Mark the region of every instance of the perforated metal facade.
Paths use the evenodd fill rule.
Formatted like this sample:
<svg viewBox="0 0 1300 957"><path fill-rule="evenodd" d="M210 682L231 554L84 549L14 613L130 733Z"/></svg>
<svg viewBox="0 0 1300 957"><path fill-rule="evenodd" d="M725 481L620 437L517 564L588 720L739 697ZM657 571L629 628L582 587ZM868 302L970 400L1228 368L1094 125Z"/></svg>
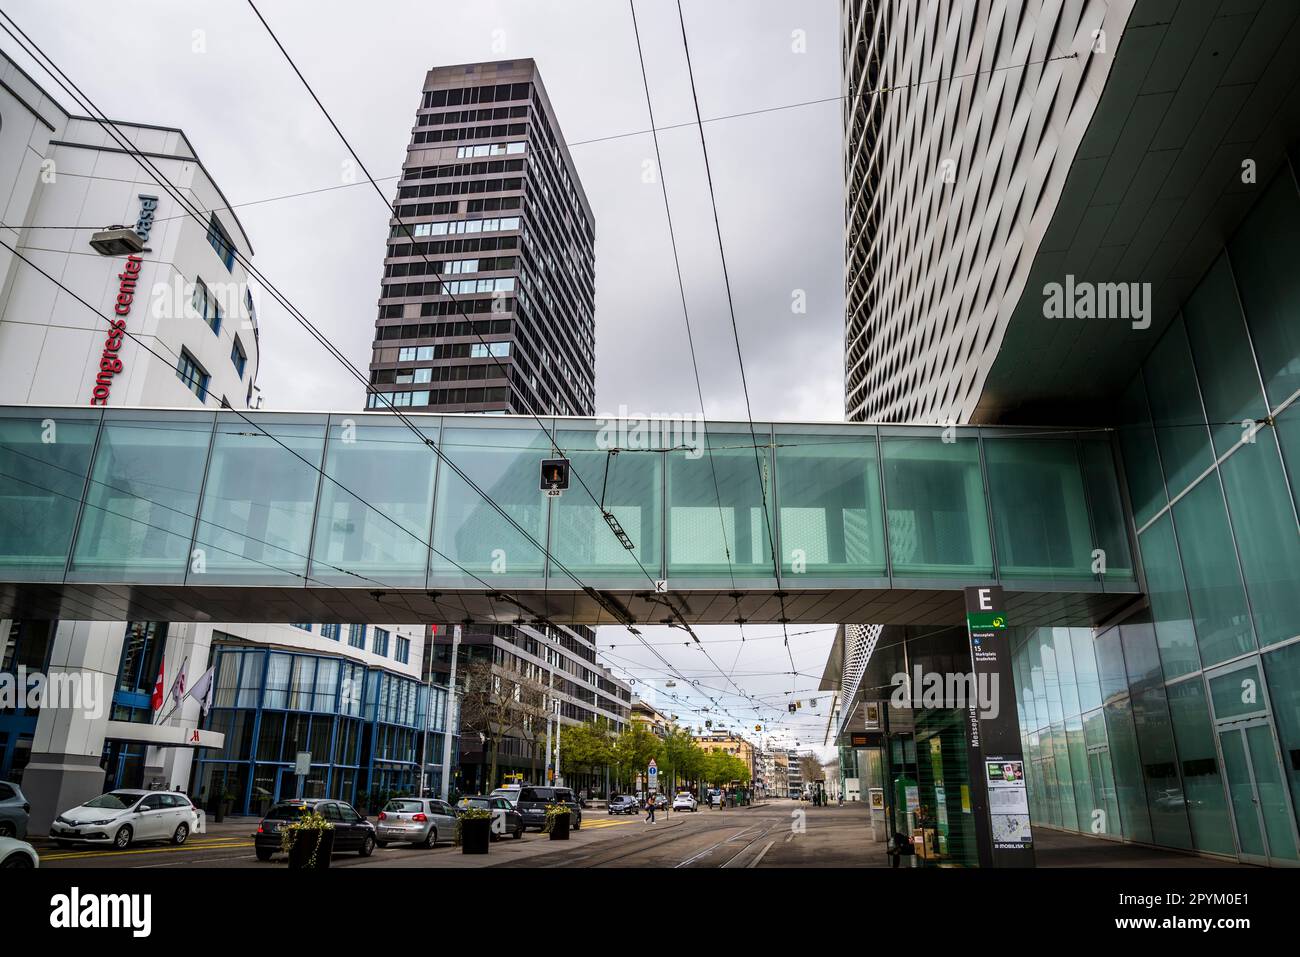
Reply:
<svg viewBox="0 0 1300 957"><path fill-rule="evenodd" d="M845 183L846 408L849 419L864 421L967 421L973 413L992 359L996 354L1114 60L1112 55L1135 4L1129 0L1032 0L988 3L971 0L845 0L842 7Z"/></svg>

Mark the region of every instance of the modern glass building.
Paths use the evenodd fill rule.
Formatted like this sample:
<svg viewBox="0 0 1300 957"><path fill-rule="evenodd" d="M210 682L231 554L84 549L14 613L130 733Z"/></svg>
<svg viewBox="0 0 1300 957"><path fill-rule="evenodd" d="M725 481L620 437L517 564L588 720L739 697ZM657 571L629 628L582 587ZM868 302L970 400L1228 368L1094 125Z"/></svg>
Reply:
<svg viewBox="0 0 1300 957"><path fill-rule="evenodd" d="M846 387L851 417L1110 429L1122 477L1123 535L1091 543L1093 560L1131 562L1142 597L1093 623L1050 627L1010 614L1015 693L1033 826L1267 865L1296 864L1300 799L1300 429L1300 186L1300 73L1300 7L1274 0L1235 4L1098 3L1026 4L1013 10L966 3L950 22L927 21L913 5L844 0L846 109ZM890 706L895 674L970 672L966 628L924 629L880 617L844 626L823 683L840 694L829 735L856 755L863 788L881 788L888 824L909 834L918 825L942 836L933 864L975 864L965 733L953 697ZM990 548L1000 567L1009 561L1001 533L1016 530L1031 554L1055 555L1072 537L1043 518L1031 478L1005 505ZM891 537L903 517L889 514Z"/></svg>
<svg viewBox="0 0 1300 957"><path fill-rule="evenodd" d="M218 633L213 647L216 675L214 702L204 727L225 734L225 749L204 755L195 762L193 793L208 806L225 795L233 814L261 814L276 800L299 796L295 762L299 753L310 753L310 774L304 779L301 797L338 797L362 809L379 810L391 795L416 793L420 785L420 761L427 741L427 788L436 794L441 788L443 742L446 731L446 686L432 685L343 658L226 643ZM458 720L453 714L453 757Z"/></svg>

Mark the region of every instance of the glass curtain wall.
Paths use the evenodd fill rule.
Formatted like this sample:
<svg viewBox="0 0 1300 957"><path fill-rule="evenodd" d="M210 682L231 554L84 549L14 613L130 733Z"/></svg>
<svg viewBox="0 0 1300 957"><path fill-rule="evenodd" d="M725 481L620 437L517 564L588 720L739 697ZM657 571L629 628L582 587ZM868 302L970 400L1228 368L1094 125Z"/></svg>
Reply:
<svg viewBox="0 0 1300 957"><path fill-rule="evenodd" d="M1031 807L1037 821L1065 829L1273 864L1296 862L1300 775L1300 532L1296 508L1300 460L1300 320L1300 189L1290 166L1273 180L1154 347L1121 399L1120 446L1150 603L1140 617L1096 635L1085 629L1035 629L1024 633L1014 654L1022 728L1031 762ZM1062 667L1061 632L1068 635L1074 674ZM1066 761L1055 744L1064 727ZM1082 722L1082 749L1070 736Z"/></svg>

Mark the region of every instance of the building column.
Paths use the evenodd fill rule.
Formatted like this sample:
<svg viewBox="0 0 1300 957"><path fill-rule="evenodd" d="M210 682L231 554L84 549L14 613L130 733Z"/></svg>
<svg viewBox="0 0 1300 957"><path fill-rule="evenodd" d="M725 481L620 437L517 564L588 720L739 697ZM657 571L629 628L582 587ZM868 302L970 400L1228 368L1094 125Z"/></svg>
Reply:
<svg viewBox="0 0 1300 957"><path fill-rule="evenodd" d="M22 789L32 806L28 830L34 834L46 834L55 816L102 793L105 774L100 764L126 630L124 622L60 621L56 629L47 677L53 681L77 679L84 690L83 707L68 707L66 702L56 702L54 707L41 706L33 738L31 759L23 774Z"/></svg>

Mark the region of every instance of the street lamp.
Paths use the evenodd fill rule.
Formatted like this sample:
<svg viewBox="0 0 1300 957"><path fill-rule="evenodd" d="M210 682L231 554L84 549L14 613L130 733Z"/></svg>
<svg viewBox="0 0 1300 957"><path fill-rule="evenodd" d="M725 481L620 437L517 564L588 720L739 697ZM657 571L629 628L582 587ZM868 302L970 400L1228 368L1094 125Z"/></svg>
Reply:
<svg viewBox="0 0 1300 957"><path fill-rule="evenodd" d="M133 228L120 225L113 225L92 235L90 245L100 254L106 256L117 256L138 253L144 250L144 241Z"/></svg>

